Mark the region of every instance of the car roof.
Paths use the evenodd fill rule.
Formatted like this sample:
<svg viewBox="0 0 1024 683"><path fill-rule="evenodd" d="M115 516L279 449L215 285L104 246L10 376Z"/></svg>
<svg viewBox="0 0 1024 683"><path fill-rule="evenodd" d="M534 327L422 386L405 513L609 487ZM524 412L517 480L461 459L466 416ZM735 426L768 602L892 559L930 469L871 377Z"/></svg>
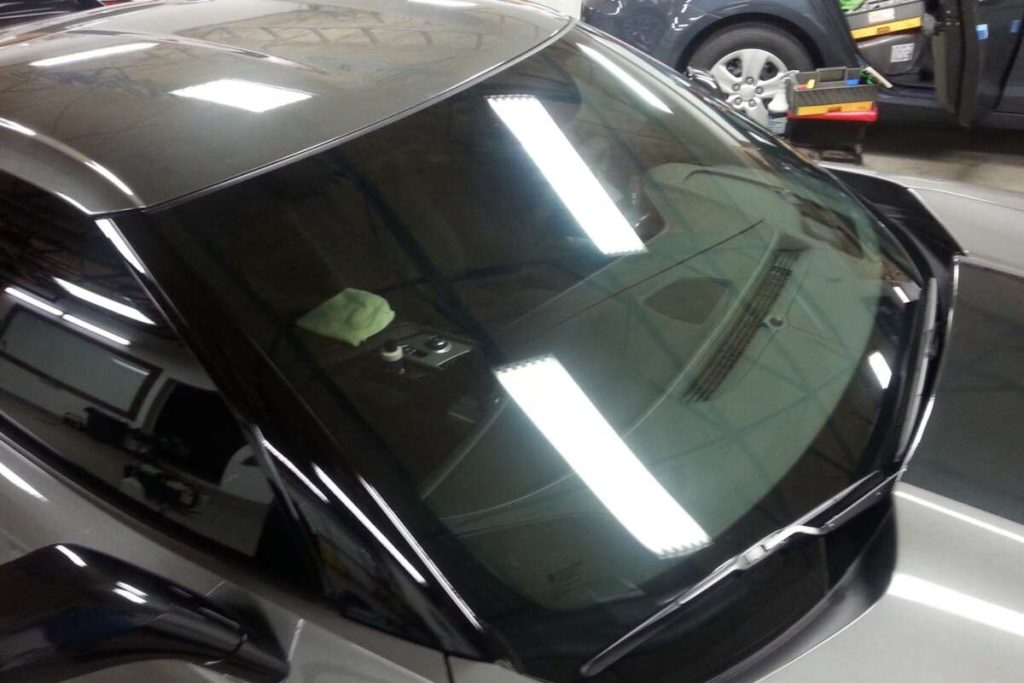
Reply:
<svg viewBox="0 0 1024 683"><path fill-rule="evenodd" d="M357 134L445 94L547 43L574 20L536 5L495 0L323 0L314 4L283 0L164 0L128 4L20 27L0 35L0 169L61 196L91 215L160 204L210 187Z"/></svg>

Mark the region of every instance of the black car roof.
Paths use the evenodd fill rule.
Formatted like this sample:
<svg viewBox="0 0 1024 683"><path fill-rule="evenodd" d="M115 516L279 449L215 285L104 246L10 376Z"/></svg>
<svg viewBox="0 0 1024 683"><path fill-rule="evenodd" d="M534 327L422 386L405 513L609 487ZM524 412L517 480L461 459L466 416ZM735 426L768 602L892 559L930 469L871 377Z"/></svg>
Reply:
<svg viewBox="0 0 1024 683"><path fill-rule="evenodd" d="M166 0L128 4L19 28L0 37L0 169L61 195L91 215L159 204L273 164L294 155L352 135L432 99L543 45L570 24L572 19L534 5L493 0L330 0L313 4L282 0Z"/></svg>

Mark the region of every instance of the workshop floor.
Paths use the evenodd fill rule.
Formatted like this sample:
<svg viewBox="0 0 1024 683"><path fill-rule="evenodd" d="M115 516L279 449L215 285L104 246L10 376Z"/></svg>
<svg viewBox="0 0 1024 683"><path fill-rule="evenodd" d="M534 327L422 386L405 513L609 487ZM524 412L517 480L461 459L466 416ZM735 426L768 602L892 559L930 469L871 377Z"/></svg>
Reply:
<svg viewBox="0 0 1024 683"><path fill-rule="evenodd" d="M864 161L865 167L880 171L933 179L961 181L999 189L1024 192L1024 131L988 130L968 130L938 127L923 128L904 125L900 126L878 126L869 132Z"/></svg>

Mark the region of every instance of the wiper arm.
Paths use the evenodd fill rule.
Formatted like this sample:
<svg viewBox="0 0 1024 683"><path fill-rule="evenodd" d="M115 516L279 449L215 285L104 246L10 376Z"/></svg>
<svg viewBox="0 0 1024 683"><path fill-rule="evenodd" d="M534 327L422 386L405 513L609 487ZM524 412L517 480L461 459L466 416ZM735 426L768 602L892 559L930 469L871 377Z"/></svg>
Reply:
<svg viewBox="0 0 1024 683"><path fill-rule="evenodd" d="M883 476L880 472L873 472L827 500L791 524L772 532L742 552L726 561L701 580L671 600L662 608L593 657L581 667L580 672L585 678L597 675L650 639L671 623L671 618L685 606L730 576L747 571L782 549L790 539L800 536L818 537L827 535L881 500L894 483L897 475L888 476L871 487L871 482Z"/></svg>

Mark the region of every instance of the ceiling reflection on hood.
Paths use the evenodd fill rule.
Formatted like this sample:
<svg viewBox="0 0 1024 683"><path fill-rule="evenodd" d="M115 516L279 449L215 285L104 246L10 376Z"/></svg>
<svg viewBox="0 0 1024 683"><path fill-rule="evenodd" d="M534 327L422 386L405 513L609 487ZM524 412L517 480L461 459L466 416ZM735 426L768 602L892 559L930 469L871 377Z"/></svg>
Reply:
<svg viewBox="0 0 1024 683"><path fill-rule="evenodd" d="M710 542L709 536L644 466L558 360L550 355L499 368L495 370L498 380L527 416L615 518L642 544L661 558L670 558L689 552Z"/></svg>
<svg viewBox="0 0 1024 683"><path fill-rule="evenodd" d="M34 61L29 64L35 67L48 67L90 60L149 49L156 46L157 42L136 42L71 53L55 57Z"/></svg>
<svg viewBox="0 0 1024 683"><path fill-rule="evenodd" d="M254 113L261 113L311 98L313 94L272 85L239 79L220 79L172 91L170 93L176 96L200 100L244 110Z"/></svg>
<svg viewBox="0 0 1024 683"><path fill-rule="evenodd" d="M1024 613L1019 612L966 594L912 575L897 573L893 577L887 594L926 606L1015 635L1024 636Z"/></svg>

